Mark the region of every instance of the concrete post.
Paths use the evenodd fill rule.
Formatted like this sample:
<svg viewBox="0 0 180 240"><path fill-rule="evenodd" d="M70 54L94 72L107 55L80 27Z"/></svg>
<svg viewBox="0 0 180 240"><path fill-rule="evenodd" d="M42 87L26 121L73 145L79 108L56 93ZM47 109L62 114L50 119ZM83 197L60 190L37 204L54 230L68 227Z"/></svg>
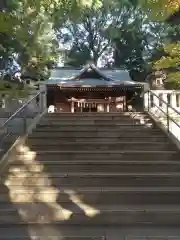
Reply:
<svg viewBox="0 0 180 240"><path fill-rule="evenodd" d="M162 100L164 100L167 104L168 100L167 97L167 93L163 93L162 96ZM166 108L166 104L164 103L162 103L162 108L165 112Z"/></svg>
<svg viewBox="0 0 180 240"><path fill-rule="evenodd" d="M148 110L148 102L150 104L149 94L147 91L144 95L144 109L147 110Z"/></svg>
<svg viewBox="0 0 180 240"><path fill-rule="evenodd" d="M107 107L107 112L111 111L110 110L110 106L108 102Z"/></svg>
<svg viewBox="0 0 180 240"><path fill-rule="evenodd" d="M72 100L71 105L71 113L74 113L74 102Z"/></svg>
<svg viewBox="0 0 180 240"><path fill-rule="evenodd" d="M172 92L174 93L171 93L170 98L170 102L172 107L176 108L177 106L176 97L176 93Z"/></svg>

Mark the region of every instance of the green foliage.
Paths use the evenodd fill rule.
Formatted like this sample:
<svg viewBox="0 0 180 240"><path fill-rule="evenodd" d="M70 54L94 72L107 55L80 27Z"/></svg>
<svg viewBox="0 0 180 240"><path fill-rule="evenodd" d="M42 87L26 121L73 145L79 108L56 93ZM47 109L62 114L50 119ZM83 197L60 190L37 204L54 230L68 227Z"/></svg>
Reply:
<svg viewBox="0 0 180 240"><path fill-rule="evenodd" d="M3 96L1 95L6 95L10 97L26 97L29 93L31 89L28 85L24 85L15 83L12 83L8 81L1 80L0 83L0 95Z"/></svg>
<svg viewBox="0 0 180 240"><path fill-rule="evenodd" d="M165 27L163 23L157 23L149 20L147 14L140 9L136 1L125 0L123 1L104 1L101 7L93 9L81 9L81 13L78 18L74 19L74 16L69 16L67 20L64 24L57 28L58 36L64 47L65 46L71 46L71 48L65 52L66 58L65 62L68 64L76 67L84 65L87 61L91 60L96 63L100 59L108 65L112 58L114 59L114 65L117 67L125 67L134 73L137 72L143 72L143 80L144 78L144 72L149 71L150 65L146 62L151 58L152 50L162 45L162 39L165 35Z"/></svg>
<svg viewBox="0 0 180 240"><path fill-rule="evenodd" d="M168 56L164 56L159 60L155 62L154 63L154 68L159 70L162 69L168 69L167 78L168 87L171 88L175 89L180 88L180 75L179 68L178 68L180 65L180 42L176 42L178 43L173 43L165 45L164 50L167 55Z"/></svg>
<svg viewBox="0 0 180 240"><path fill-rule="evenodd" d="M151 60L154 54L156 49L162 45L162 40L166 35L165 27L163 23L160 23L150 20L145 12L140 9L138 5L133 5L129 6L123 6L121 9L122 21L119 22L111 27L111 31L112 41L114 48L114 63L117 68L123 66L129 70L131 75L134 80L141 81L145 79L147 74L151 71Z"/></svg>
<svg viewBox="0 0 180 240"><path fill-rule="evenodd" d="M180 89L180 75L179 71L180 61L180 37L179 33L180 27L179 25L174 25L169 28L168 34L168 38L167 38L170 43L165 42L164 47L164 56L163 56L158 60L153 62L153 68L158 70L162 69L166 69L167 75L166 83L168 88L176 89ZM180 0L155 0L157 1L151 0L140 0L140 3L147 9L148 9L152 18L157 19L161 21L165 21L175 13L179 11L180 7Z"/></svg>
<svg viewBox="0 0 180 240"><path fill-rule="evenodd" d="M161 69L176 68L178 65L179 67L180 61L180 42L177 42L179 43L165 45L164 49L165 51L168 55L167 57L163 56L159 61L155 62L155 66L153 66L157 69Z"/></svg>
<svg viewBox="0 0 180 240"><path fill-rule="evenodd" d="M179 71L180 61L180 37L179 33L180 27L179 25L175 25L173 24L170 28L167 24L168 32L168 39L167 37L168 43L164 41L164 56L161 56L158 60L156 59L153 63L153 68L158 70L162 69L166 69L167 75L166 84L168 88L176 89L180 89L180 75ZM179 11L180 7L180 0L170 0L172 1L166 0L139 0L140 4L150 13L151 18L156 19L161 21L165 21L174 14Z"/></svg>
<svg viewBox="0 0 180 240"><path fill-rule="evenodd" d="M139 0L139 4L147 11L150 17L154 19L163 21L165 20L174 13L180 9L180 0Z"/></svg>
<svg viewBox="0 0 180 240"><path fill-rule="evenodd" d="M110 13L110 9L109 5L104 5L97 9L81 9L81 14L76 20L70 16L68 20L58 29L57 28L59 38L63 45L67 44L71 46L71 49L68 51L66 51L67 55L67 63L74 66L80 66L84 65L87 61L92 60L95 64L102 55L110 46L110 37L108 34L108 28L112 21L112 16Z"/></svg>
<svg viewBox="0 0 180 240"><path fill-rule="evenodd" d="M49 71L46 67L51 62L57 62L64 52L67 63L74 66L83 66L87 61L92 60L96 63L100 59L108 63L110 56L114 59L114 65L118 67L124 66L134 72L142 72L146 71L150 68L149 59L151 58L153 50L163 45L161 41L165 36L165 28L163 24L154 22L148 19L147 12L142 11L138 4L138 0L73 0L7 0L5 5L0 3L1 14L0 15L1 24L0 29L0 55L6 60L10 54L17 54L24 73L30 73L37 78L46 79L49 77ZM151 1L141 0L141 6L155 6ZM158 6L162 6L162 1L159 0ZM58 43L61 41L63 52ZM68 30L65 33L64 29Z"/></svg>
<svg viewBox="0 0 180 240"><path fill-rule="evenodd" d="M167 83L166 83L168 88L175 89L180 89L180 72L171 72L173 73L169 73L167 79Z"/></svg>

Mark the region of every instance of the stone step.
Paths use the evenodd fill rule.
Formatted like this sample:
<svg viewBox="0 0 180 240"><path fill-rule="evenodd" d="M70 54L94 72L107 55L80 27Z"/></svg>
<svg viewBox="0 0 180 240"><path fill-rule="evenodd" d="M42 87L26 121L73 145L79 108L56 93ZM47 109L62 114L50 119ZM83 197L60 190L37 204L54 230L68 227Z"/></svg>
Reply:
<svg viewBox="0 0 180 240"><path fill-rule="evenodd" d="M70 186L65 188L61 187L59 188L52 185L45 187L39 187L35 185L28 188L20 186L14 186L8 185L8 192L4 186L0 186L0 203L7 203L10 195L15 203L39 202L50 203L55 203L55 206L59 205L63 206L64 203L68 203L74 201L77 205L80 203L85 203L89 205L99 204L114 205L119 204L126 205L135 205L148 204L152 205L157 204L161 204L162 206L165 204L179 204L180 200L180 187L118 187L119 188L112 187L108 187L104 188L100 187L92 188L83 187L79 188L78 187L72 188Z"/></svg>
<svg viewBox="0 0 180 240"><path fill-rule="evenodd" d="M78 236L80 235L74 236L64 236L63 234L63 240L103 240L107 239L103 236L92 236L94 235L89 236L83 235L85 236ZM32 238L32 236L16 236L10 237L4 236L1 238L0 236L0 240L31 240ZM54 231L56 232L56 234L55 236L53 232L52 235L48 235L48 239L59 239L59 237L61 230L58 231ZM33 237L33 239L38 240L44 240L44 236L40 235L42 236L39 236ZM49 227L51 229L57 229L57 228L56 224L49 224L51 225L46 227L48 228ZM27 227L24 224L19 225L23 228ZM178 239L170 238L167 240L180 240ZM42 229L42 225L40 228L39 227L37 223L37 226L35 226L40 229L41 227ZM35 228L34 224L32 224L34 226L32 227L33 229ZM16 229L17 228L17 224L15 224ZM165 240L163 239L156 239L159 240ZM37 232L41 232L40 230L38 231L37 229ZM8 231L7 227L6 230L7 231ZM13 226L12 223L11 226ZM1 224L0 228L2 226ZM46 225L48 224L43 224ZM147 239L150 240L152 239ZM131 238L130 240L132 240ZM137 240L136 238L135 240ZM61 227L62 229L62 226ZM72 226L71 227L72 229Z"/></svg>
<svg viewBox="0 0 180 240"><path fill-rule="evenodd" d="M111 160L126 161L144 161L142 162L151 161L156 162L157 160L160 161L179 161L180 157L179 152L173 151L167 151L167 149L164 151L141 151L143 150L137 151L130 150L126 151L107 151L103 150L94 152L94 151L73 151L71 150L65 151L55 150L57 151L49 150L51 151L45 150L39 150L35 152L34 160L38 161L36 162L46 161L51 159L61 161L59 160L74 161L79 160L88 161L93 159L94 160L99 160L104 161L106 160L110 162ZM29 156L29 152L27 152L27 159ZM26 156L25 154L24 158L25 160Z"/></svg>
<svg viewBox="0 0 180 240"><path fill-rule="evenodd" d="M141 134L146 133L146 134L151 132L152 135L153 131L155 132L153 133L161 133L163 132L158 129L154 128L148 128L141 125L142 126L136 126L138 125L132 126L110 126L88 126L84 126L80 125L82 126L61 126L57 127L47 126L48 127L40 126L41 127L37 126L38 127L34 130L37 132L64 132L74 132L74 134L79 134L79 132L86 132L86 134L89 132L119 132L123 133L126 132L130 134L132 134L136 132L138 132Z"/></svg>
<svg viewBox="0 0 180 240"><path fill-rule="evenodd" d="M105 240L105 237L103 236L95 236L93 235L89 236L83 235L85 236L78 236L80 235L74 236L64 236L63 234L63 240ZM46 227L54 230L53 232L53 233L48 233L48 240L51 239L57 239L59 240L59 238L61 230L57 231L56 231L54 229L58 229L57 228L56 224L50 224L50 225ZM0 240L31 240L32 238L32 236L13 236L13 234L11 235L14 237L3 236L2 238L0 235ZM37 234L35 238L33 235L33 239L38 240L44 240L44 236L41 235L37 236ZM24 226L25 224L18 225L25 229L26 226ZM40 227L37 223L36 228L42 228L42 224ZM171 239L171 238L167 240L180 240L178 239ZM32 224L33 225L32 227L34 230L35 226L36 225ZM11 227L14 225L12 223L11 226L9 231L11 231ZM4 224L0 226L0 232L1 230L1 226L5 225ZM16 223L15 226L17 229L17 224ZM38 231L38 230L35 232L41 232L40 230ZM54 236L54 231L56 232L56 235L55 234ZM159 240L165 240L163 239L156 239ZM8 231L8 228L6 228L6 231ZM48 224L43 224L46 225ZM147 239L150 240L152 239ZM25 230L24 232L26 232ZM135 240L137 240L136 238ZM45 229L45 226L44 227ZM62 226L61 227L62 229Z"/></svg>
<svg viewBox="0 0 180 240"><path fill-rule="evenodd" d="M37 136L46 138L47 136L50 137L78 137L92 137L94 138L99 137L103 138L118 137L150 137L148 136L159 137L165 136L167 137L162 131L154 129L153 130L147 129L143 129L140 131L135 129L129 130L128 129L124 130L123 129L119 131L113 129L111 130L105 129L104 131L102 130L94 130L88 129L79 131L74 128L73 131L67 129L65 130L58 131L55 129L50 129L52 128L47 129L39 128L40 129L35 129L30 136L34 136L35 137Z"/></svg>
<svg viewBox="0 0 180 240"><path fill-rule="evenodd" d="M134 129L139 129L143 128L147 129L154 128L150 126L145 124L136 124L134 125L130 123L121 124L121 123L114 124L113 122L108 124L99 123L95 124L78 124L80 123L66 124L67 123L61 124L52 122L50 123L41 123L41 122L37 124L37 128L54 128L58 130L59 131L62 129L72 129L72 131L75 127L77 131L82 129L86 130L88 128L94 130L92 129L99 130L108 128L111 129L123 129L121 128L132 130L130 129L136 128Z"/></svg>
<svg viewBox="0 0 180 240"><path fill-rule="evenodd" d="M68 120L75 121L84 121L95 120L99 121L117 120L122 121L129 120L133 121L134 120L138 120L145 119L143 120L148 120L151 118L147 115L137 115L135 114L131 116L124 115L126 116L117 115L113 116L109 115L103 116L98 115L80 116L76 116L72 115L68 116L61 115L53 117L54 116L45 116L44 115L43 120L50 121L60 121L58 120L64 121Z"/></svg>
<svg viewBox="0 0 180 240"><path fill-rule="evenodd" d="M24 216L20 218L17 210L18 208L18 204L16 209L10 208L4 209L0 209L0 224L25 224L29 223L40 224L47 224L54 221L60 225L88 225L123 225L125 226L130 225L137 226L135 225L144 226L155 226L159 225L164 226L180 226L180 205L173 206L169 205L165 206L157 205L153 206L151 205L145 206L143 205L139 206L123 205L125 206L117 205L113 206L99 205L89 206L88 205L89 209L82 209L74 203L75 204L67 204L63 207L59 206L56 210L51 206L44 206L44 204L25 204L19 207L22 212L24 209Z"/></svg>
<svg viewBox="0 0 180 240"><path fill-rule="evenodd" d="M127 126L132 125L140 125L138 126L144 125L148 123L149 125L150 121L146 121L145 124L143 121L141 122L138 120L125 119L125 120L105 120L104 119L98 120L89 120L91 119L84 120L80 119L74 120L69 119L65 120L57 119L59 120L47 120L43 119L43 121L42 119L38 125L45 125L49 126L53 125L58 126L67 126L65 125L72 126L82 126L80 125L87 126L92 125L96 126L103 125L109 126L116 125L123 125Z"/></svg>
<svg viewBox="0 0 180 240"><path fill-rule="evenodd" d="M82 225L67 225L62 226L50 223L42 225L36 224L29 224L27 225L23 224L17 225L18 224L12 225L14 224L8 225L9 224L0 225L0 230L1 234L0 236L0 240L46 240L45 236L47 235L48 240L105 240L109 239L118 240L180 240L180 230L177 225L177 227L157 226L153 227L149 226L134 226L136 227L130 226L107 226L100 225L94 226L89 226L87 225L82 227Z"/></svg>
<svg viewBox="0 0 180 240"><path fill-rule="evenodd" d="M64 142L60 143L55 141L53 142L50 140L45 142L45 141L42 142L38 141L34 141L30 139L28 139L26 144L29 147L33 150L61 150L94 150L92 151L101 150L122 150L126 151L130 149L133 150L149 150L156 151L161 150L159 151L166 150L176 150L176 146L172 144L164 142L114 142L116 143L110 142L97 142L99 143L93 142Z"/></svg>
<svg viewBox="0 0 180 240"><path fill-rule="evenodd" d="M101 113L97 112L92 112L94 113L88 112L79 113L81 112L71 113L66 112L68 113L62 112L64 113L48 113L44 116L47 117L54 117L52 118L59 117L63 117L61 116L66 117L64 116L73 117L82 117L87 116L87 117L91 116L94 117L98 116L100 117L109 116L107 117L112 116L119 116L123 118L123 117L138 116L147 116L147 113L145 112L115 112L103 113L102 111Z"/></svg>
<svg viewBox="0 0 180 240"><path fill-rule="evenodd" d="M75 172L88 172L97 173L101 171L102 172L121 173L127 172L125 173L155 173L162 172L166 173L175 172L180 172L180 162L178 161L143 161L145 162L139 161L127 161L119 160L121 161L113 160L108 161L106 160L89 160L86 161L82 160L77 161L79 160L73 161L69 160L63 161L58 155L59 159L60 160L54 160L50 158L48 159L42 159L40 163L38 164L38 166L36 162L31 164L31 168L36 169L37 173L42 171L42 169L37 167L41 164L42 164L44 170L50 173L58 173L60 174L68 172L70 173ZM11 166L15 167L19 167L19 163L11 165Z"/></svg>
<svg viewBox="0 0 180 240"><path fill-rule="evenodd" d="M100 188L109 187L140 187L138 186L145 187L154 187L152 186L161 187L180 187L180 173L174 172L176 173L164 173L160 172L152 173L131 173L123 172L125 173L99 172L94 173L90 172L80 172L72 173L67 171L63 173L49 173L49 178L48 175L42 172L38 173L33 173L33 170L30 177L27 170L22 172L19 170L18 174L18 178L15 176L11 176L11 186L23 186L27 188L35 185L41 187L45 187L51 184L59 188L64 187L70 188L89 187L96 187Z"/></svg>
<svg viewBox="0 0 180 240"><path fill-rule="evenodd" d="M148 136L138 137L134 136L130 137L107 137L88 137L90 136L82 137L77 136L67 137L58 137L56 133L55 137L52 133L50 136L49 134L47 139L47 135L48 134L44 134L44 136L40 133L34 133L28 137L30 142L33 141L33 143L40 142L43 144L47 145L49 141L54 141L59 143L68 142L83 142L81 143L90 142L96 142L97 144L100 142L115 142L113 143L120 142L149 142L147 141L156 142L165 142L170 143L170 140L165 136L159 136L157 137L152 135Z"/></svg>

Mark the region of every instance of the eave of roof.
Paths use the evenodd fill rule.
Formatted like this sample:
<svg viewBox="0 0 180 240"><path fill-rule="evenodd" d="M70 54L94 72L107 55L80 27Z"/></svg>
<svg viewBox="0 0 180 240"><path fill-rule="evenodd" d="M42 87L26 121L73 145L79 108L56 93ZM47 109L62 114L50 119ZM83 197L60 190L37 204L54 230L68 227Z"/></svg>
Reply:
<svg viewBox="0 0 180 240"><path fill-rule="evenodd" d="M128 73L129 72L124 69L107 69L105 68L99 69L93 64L87 64L84 68L80 70L81 69L63 68L58 68L53 70L54 74L52 74L48 82L48 84L52 84L50 82L51 80L56 81L72 81L80 79L84 73L90 69L94 71L98 76L99 74L99 79L104 79L102 80L109 82L107 81L122 80L131 80ZM120 79L118 78L117 80L117 77L120 73ZM59 75L57 75L56 71L56 69L58 73L59 71ZM67 72L67 74L62 73L64 72ZM128 79L123 79L124 77Z"/></svg>
<svg viewBox="0 0 180 240"><path fill-rule="evenodd" d="M79 78L81 78L81 77L84 73L90 69L92 69L94 71L101 77L105 80L108 81L112 81L114 80L108 77L104 74L93 64L88 64L81 70L80 71L77 75L67 79L71 80L75 80Z"/></svg>
<svg viewBox="0 0 180 240"><path fill-rule="evenodd" d="M113 89L117 88L115 89L122 88L143 88L144 85L142 84L134 84L136 85L128 84L112 85L106 85L108 86L100 85L90 85L92 86L86 85L80 85L82 86L78 85L59 85L55 84L57 85L51 85L47 86L50 87L62 89L74 89L72 88L76 89L75 88L81 89L85 88L83 89L100 88L106 89L115 88Z"/></svg>
<svg viewBox="0 0 180 240"><path fill-rule="evenodd" d="M46 85L55 87L56 86L59 88L81 88L85 87L86 88L94 88L98 87L103 88L121 88L126 87L130 88L143 87L145 83L131 81L127 71L118 69L106 69L100 70L93 64L87 64L84 68L79 71L75 69L76 74L71 77L65 78L59 77L59 75L56 76L58 77L53 77L46 82ZM94 78L84 78L82 79L81 77L85 72L89 70L89 68L91 69L99 75L99 79L98 77ZM69 70L73 72L73 70L67 67L67 71ZM108 74L105 74L101 71L103 71ZM66 71L66 67L65 69L61 68L62 69Z"/></svg>

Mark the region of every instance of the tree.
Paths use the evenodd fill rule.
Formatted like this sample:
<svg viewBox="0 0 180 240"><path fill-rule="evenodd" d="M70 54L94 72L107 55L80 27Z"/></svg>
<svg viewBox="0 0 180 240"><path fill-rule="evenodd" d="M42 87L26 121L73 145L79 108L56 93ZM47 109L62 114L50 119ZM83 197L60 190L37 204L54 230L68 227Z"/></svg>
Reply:
<svg viewBox="0 0 180 240"><path fill-rule="evenodd" d="M180 7L180 0L139 0L139 4L146 10L151 18L158 20L164 21L171 16L176 12L179 11Z"/></svg>
<svg viewBox="0 0 180 240"><path fill-rule="evenodd" d="M65 48L65 57L66 55L65 63L72 66L79 67L85 64L87 61L92 60L95 64L100 63L105 66L124 67L129 70L134 80L143 81L152 65L148 63L151 59L151 56L154 49L162 45L162 40L165 36L165 28L163 23L161 23L149 20L147 14L141 9L136 1L123 1L112 1L110 6L108 2L104 1L100 8L96 9L80 9L79 17L74 20L74 17L68 17L66 22L58 27L56 32L59 40L61 41L63 48Z"/></svg>
<svg viewBox="0 0 180 240"><path fill-rule="evenodd" d="M179 16L180 2L179 0L170 0L172 1L162 0L152 1L148 0L150 1L143 1L144 6L149 8L151 13L151 17L153 17L157 18L162 21L164 21L170 24L169 30L169 34L164 45L164 56L162 56L159 60L154 62L154 69L158 70L165 69L167 74L166 81L169 88L178 89L180 88L180 73L179 69L180 65L180 41L179 28L180 30L179 22L174 20ZM160 15L158 14L161 13Z"/></svg>
<svg viewBox="0 0 180 240"><path fill-rule="evenodd" d="M151 70L151 61L152 55L157 47L162 46L162 40L166 35L164 24L149 20L147 14L137 5L132 5L128 6L124 5L126 6L121 7L121 16L119 21L112 27L111 31L112 41L114 49L114 64L117 68L122 66L129 70L132 78L137 81L143 81Z"/></svg>
<svg viewBox="0 0 180 240"><path fill-rule="evenodd" d="M92 60L96 64L101 56L102 56L104 52L108 50L110 46L110 39L107 33L107 30L110 24L112 24L112 17L110 13L110 8L104 5L100 8L96 9L82 9L81 13L79 18L75 22L74 18L69 17L63 26L57 29L58 37L62 44L70 45L70 50L66 50L67 58L67 64L75 66L80 66L84 65L87 61Z"/></svg>

